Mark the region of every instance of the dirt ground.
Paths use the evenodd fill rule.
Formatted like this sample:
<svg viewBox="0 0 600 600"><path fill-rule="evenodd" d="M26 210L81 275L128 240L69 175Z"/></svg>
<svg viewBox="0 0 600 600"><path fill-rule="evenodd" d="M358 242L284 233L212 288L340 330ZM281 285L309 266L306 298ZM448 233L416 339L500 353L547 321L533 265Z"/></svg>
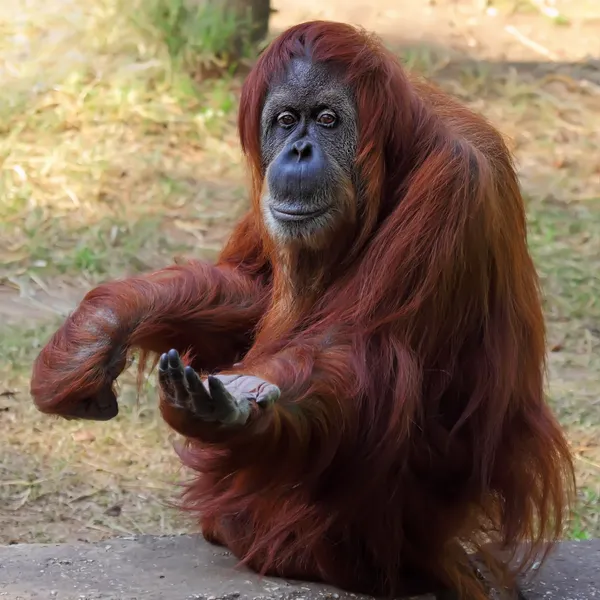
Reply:
<svg viewBox="0 0 600 600"><path fill-rule="evenodd" d="M202 90L200 102L190 102L185 82L170 75L160 50L122 34L128 26L109 1L55 0L19 0L20 11L0 7L0 118L0 342L6 361L0 372L0 542L94 540L121 533L178 533L194 527L169 505L182 474L171 449L172 437L157 416L154 377L148 377L146 395L136 404L129 374L122 376L122 414L111 424L68 423L44 417L32 408L27 389L31 361L52 330L91 286L102 280L163 266L180 254L212 257L246 203L245 182L234 126L239 81L235 78ZM531 2L360 0L276 0L271 25L272 33L301 20L319 18L349 21L375 31L402 55L408 67L421 71L489 118L502 130L515 153L530 215L530 240L544 286L549 333L549 399L570 436L577 459L580 500L569 535L576 538L600 534L600 7L595 0L564 1L542 6Z"/></svg>
<svg viewBox="0 0 600 600"><path fill-rule="evenodd" d="M454 57L467 55L474 59L496 62L514 61L551 62L571 62L592 57L600 58L600 41L598 37L598 22L600 9L594 0L583 2L563 1L550 5L564 15L568 15L572 21L569 27L563 28L557 37L557 27L551 19L541 19L533 3L505 1L485 3L477 0L437 1L418 1L379 0L371 2L364 0L306 0L300 3L276 0L272 3L277 11L272 21L272 29L282 29L294 23L315 18L346 21L376 32L393 45L412 47L422 45L446 51Z"/></svg>

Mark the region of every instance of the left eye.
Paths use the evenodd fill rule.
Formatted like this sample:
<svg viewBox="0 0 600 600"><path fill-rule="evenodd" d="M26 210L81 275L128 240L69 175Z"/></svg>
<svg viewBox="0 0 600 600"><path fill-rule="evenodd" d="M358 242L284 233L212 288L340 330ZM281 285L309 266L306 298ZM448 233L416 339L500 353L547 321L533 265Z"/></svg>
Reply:
<svg viewBox="0 0 600 600"><path fill-rule="evenodd" d="M329 111L325 111L320 113L316 120L319 124L327 127L331 127L335 124L337 120L336 115Z"/></svg>
<svg viewBox="0 0 600 600"><path fill-rule="evenodd" d="M286 111L277 116L277 120L280 126L286 128L290 128L295 124L297 120L295 116L289 111Z"/></svg>

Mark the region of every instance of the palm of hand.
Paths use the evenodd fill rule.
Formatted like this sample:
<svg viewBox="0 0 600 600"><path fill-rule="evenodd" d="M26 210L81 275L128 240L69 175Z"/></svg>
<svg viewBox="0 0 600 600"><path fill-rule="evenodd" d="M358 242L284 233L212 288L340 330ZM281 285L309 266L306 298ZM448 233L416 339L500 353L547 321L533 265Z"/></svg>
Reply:
<svg viewBox="0 0 600 600"><path fill-rule="evenodd" d="M208 422L214 422L228 426L236 426L245 424L249 417L252 402L265 406L272 404L280 397L280 391L277 386L253 375L240 375L234 374L209 376L204 382L191 366L184 366L177 351L173 349L161 356L158 369L159 384L164 400L175 407L190 413L192 418Z"/></svg>

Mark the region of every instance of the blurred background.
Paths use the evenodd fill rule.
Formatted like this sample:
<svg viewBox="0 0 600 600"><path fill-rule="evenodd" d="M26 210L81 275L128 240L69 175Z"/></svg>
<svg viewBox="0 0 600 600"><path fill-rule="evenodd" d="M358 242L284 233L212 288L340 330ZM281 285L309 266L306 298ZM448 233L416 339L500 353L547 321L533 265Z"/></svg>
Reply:
<svg viewBox="0 0 600 600"><path fill-rule="evenodd" d="M177 255L213 259L236 219L247 209L246 180L234 125L241 82L262 46L282 29L305 19L322 18L351 22L378 32L409 68L425 75L490 119L502 131L515 154L528 209L530 243L543 284L548 328L549 400L567 431L575 454L580 489L576 512L566 535L577 540L600 535L600 4L597 0L429 0L12 0L0 4L0 351L0 543L96 540L120 534L185 532L193 525L168 505L178 491L173 484L185 477L171 447L172 436L158 416L154 375L148 378L144 395L136 402L131 371L121 376L121 415L111 423L68 422L45 417L35 410L27 392L31 363L41 346L88 289L103 280L139 273L170 264Z"/></svg>

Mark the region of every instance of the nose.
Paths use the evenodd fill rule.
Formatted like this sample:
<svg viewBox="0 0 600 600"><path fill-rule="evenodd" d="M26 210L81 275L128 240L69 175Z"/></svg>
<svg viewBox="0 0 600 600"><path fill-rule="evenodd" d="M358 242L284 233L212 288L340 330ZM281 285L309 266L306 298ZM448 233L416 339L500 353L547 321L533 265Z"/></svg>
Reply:
<svg viewBox="0 0 600 600"><path fill-rule="evenodd" d="M291 149L293 157L299 162L303 160L310 159L312 156L312 152L313 146L311 142L307 140L298 140L293 143Z"/></svg>
<svg viewBox="0 0 600 600"><path fill-rule="evenodd" d="M303 139L291 141L269 166L269 189L276 196L283 198L310 198L323 186L326 179L326 173L327 159L317 140L313 141L307 136Z"/></svg>

